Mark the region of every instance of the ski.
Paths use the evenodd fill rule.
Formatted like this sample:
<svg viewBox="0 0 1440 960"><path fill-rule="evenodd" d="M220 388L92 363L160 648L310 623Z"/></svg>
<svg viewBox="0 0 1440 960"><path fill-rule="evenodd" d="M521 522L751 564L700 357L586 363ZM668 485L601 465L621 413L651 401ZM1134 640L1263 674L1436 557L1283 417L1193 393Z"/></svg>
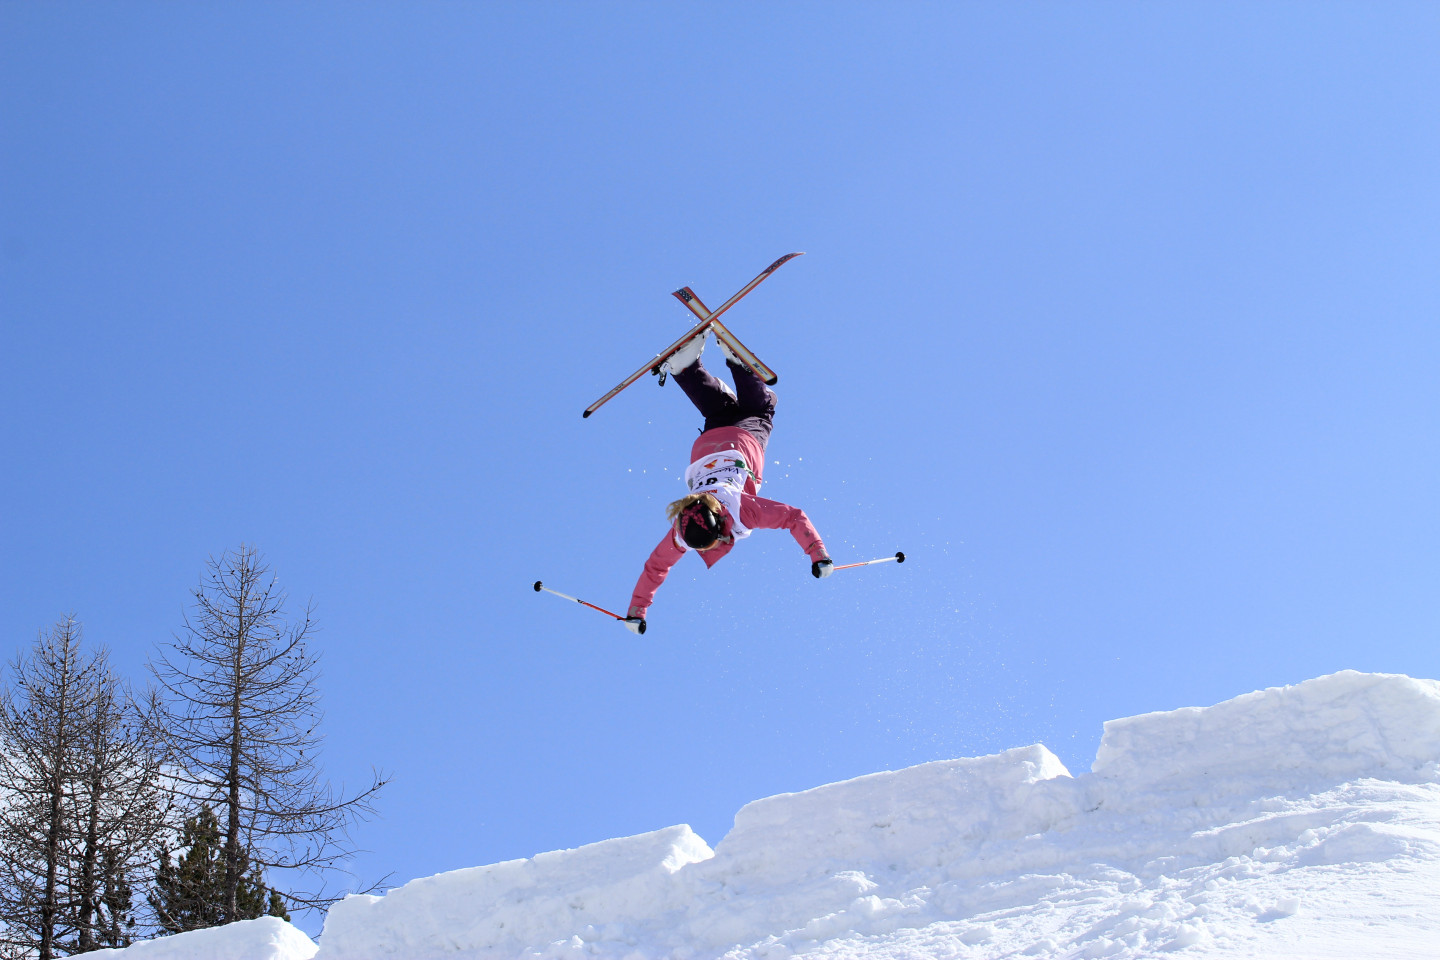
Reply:
<svg viewBox="0 0 1440 960"><path fill-rule="evenodd" d="M687 286L673 293L701 322L681 337L653 359L584 410L582 417L587 418L616 395L648 372L658 372L667 359L694 337L708 329L713 329L742 360L768 384L774 384L779 378L724 327L718 323L718 318L781 266L804 253L795 251L776 260L738 292L712 313Z"/></svg>
<svg viewBox="0 0 1440 960"><path fill-rule="evenodd" d="M741 360L748 367L768 385L774 385L778 380L778 376L728 330L703 303L690 287L686 286L671 294L678 299L702 321L709 321L717 339L722 340ZM798 255L792 254L775 263L760 279L791 257Z"/></svg>
<svg viewBox="0 0 1440 960"><path fill-rule="evenodd" d="M720 316L783 265L796 257L803 255L803 252L795 252L783 256L771 264L744 287L712 313L707 312L689 287L684 287L673 294L702 319L714 319ZM708 317L701 312L708 313Z"/></svg>
<svg viewBox="0 0 1440 960"><path fill-rule="evenodd" d="M702 321L709 321L713 315L688 285L672 293L684 305Z"/></svg>
<svg viewBox="0 0 1440 960"><path fill-rule="evenodd" d="M705 331L712 321L706 320L694 327L664 351L608 392L584 411L582 417L587 418L607 402L646 373L659 371L659 367L682 346L696 335Z"/></svg>
<svg viewBox="0 0 1440 960"><path fill-rule="evenodd" d="M778 380L778 376L724 326L718 321L712 319L711 328L717 338L723 341L739 358L748 367L768 385L774 385Z"/></svg>

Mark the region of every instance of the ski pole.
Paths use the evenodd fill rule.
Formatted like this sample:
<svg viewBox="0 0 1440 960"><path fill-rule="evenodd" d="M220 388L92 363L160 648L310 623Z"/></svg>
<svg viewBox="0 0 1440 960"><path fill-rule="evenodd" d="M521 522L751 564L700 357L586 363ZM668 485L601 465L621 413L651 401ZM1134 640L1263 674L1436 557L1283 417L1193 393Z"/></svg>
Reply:
<svg viewBox="0 0 1440 960"><path fill-rule="evenodd" d="M865 561L835 566L833 569L837 571L845 569L888 562L896 562L903 563L906 558L904 552L898 552L892 557L886 557Z"/></svg>
<svg viewBox="0 0 1440 960"><path fill-rule="evenodd" d="M543 591L580 604L594 610L610 616L620 621L625 621L627 618L599 606L544 586L542 581L534 581L533 589L537 592ZM642 621L637 628L642 635L646 629L646 624Z"/></svg>

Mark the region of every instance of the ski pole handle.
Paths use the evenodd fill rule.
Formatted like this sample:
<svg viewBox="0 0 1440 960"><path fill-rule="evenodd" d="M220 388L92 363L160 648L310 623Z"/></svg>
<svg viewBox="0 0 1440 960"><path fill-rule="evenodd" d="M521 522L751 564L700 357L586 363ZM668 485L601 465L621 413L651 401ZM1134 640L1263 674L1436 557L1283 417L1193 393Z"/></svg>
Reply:
<svg viewBox="0 0 1440 960"><path fill-rule="evenodd" d="M904 552L897 552L894 556L835 566L833 569L837 571L845 569L888 562L892 562L904 563L906 558Z"/></svg>
<svg viewBox="0 0 1440 960"><path fill-rule="evenodd" d="M543 585L542 581L536 580L533 585L533 589L537 592L543 591L577 603L596 611L610 616L619 621L624 621L628 618L576 597L570 596ZM639 624L638 633L644 634L646 627L644 621Z"/></svg>

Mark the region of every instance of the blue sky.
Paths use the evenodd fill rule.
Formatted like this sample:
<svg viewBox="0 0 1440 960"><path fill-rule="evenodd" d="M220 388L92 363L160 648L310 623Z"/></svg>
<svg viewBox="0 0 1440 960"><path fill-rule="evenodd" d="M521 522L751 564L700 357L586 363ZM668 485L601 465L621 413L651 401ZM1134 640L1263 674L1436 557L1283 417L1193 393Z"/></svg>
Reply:
<svg viewBox="0 0 1440 960"><path fill-rule="evenodd" d="M1044 741L1075 770L1087 770L1105 719L1228 697L1349 667L1440 677L1436 484L1440 358L1440 10L1429 4L5 4L0 6L0 607L7 657L71 610L137 681L148 653L171 636L208 556L246 542L262 549L300 608L313 597L321 627L330 774L356 783L373 763L396 774L377 820L359 831L361 875L417 876L688 822L714 844L744 801L885 768ZM641 382L586 421L579 411L689 325L671 290L688 283L713 306L789 250L806 251L733 310L729 326L781 374L765 494L806 508L839 563L906 550L912 561L814 579L788 536L759 533L712 571L687 558L661 591L644 638L529 587L534 580L621 610L674 497L698 421L678 389Z"/></svg>

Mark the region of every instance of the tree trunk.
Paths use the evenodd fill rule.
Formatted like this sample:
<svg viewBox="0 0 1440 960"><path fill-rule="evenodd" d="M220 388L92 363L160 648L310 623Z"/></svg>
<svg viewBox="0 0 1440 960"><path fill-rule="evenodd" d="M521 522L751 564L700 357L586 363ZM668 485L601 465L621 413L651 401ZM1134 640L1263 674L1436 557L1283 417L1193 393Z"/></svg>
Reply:
<svg viewBox="0 0 1440 960"><path fill-rule="evenodd" d="M61 682L57 706L53 744L52 767L50 771L50 790L45 850L46 878L40 910L40 929L39 960L53 960L56 922L59 909L59 871L64 824L64 785L67 774L68 736L67 719L70 708L71 646L67 637L63 653Z"/></svg>
<svg viewBox="0 0 1440 960"><path fill-rule="evenodd" d="M94 763L89 785L90 791L84 850L79 887L79 921L78 952L83 953L96 948L95 923L99 912L98 897L99 890L98 863L100 809L103 792L103 763L100 756L99 734L92 759ZM103 729L97 723L97 731Z"/></svg>
<svg viewBox="0 0 1440 960"><path fill-rule="evenodd" d="M46 880L40 913L41 921L39 953L39 960L52 960L58 902L58 879L61 837L63 829L63 791L61 779L61 770L53 771L48 817L46 847Z"/></svg>
<svg viewBox="0 0 1440 960"><path fill-rule="evenodd" d="M239 918L238 891L241 880L240 807L240 775L242 738L241 709L245 691L244 658L246 643L246 629L243 590L236 620L237 628L234 661L234 680L231 699L231 718L229 767L227 773L228 805L225 851L225 920L232 923Z"/></svg>

